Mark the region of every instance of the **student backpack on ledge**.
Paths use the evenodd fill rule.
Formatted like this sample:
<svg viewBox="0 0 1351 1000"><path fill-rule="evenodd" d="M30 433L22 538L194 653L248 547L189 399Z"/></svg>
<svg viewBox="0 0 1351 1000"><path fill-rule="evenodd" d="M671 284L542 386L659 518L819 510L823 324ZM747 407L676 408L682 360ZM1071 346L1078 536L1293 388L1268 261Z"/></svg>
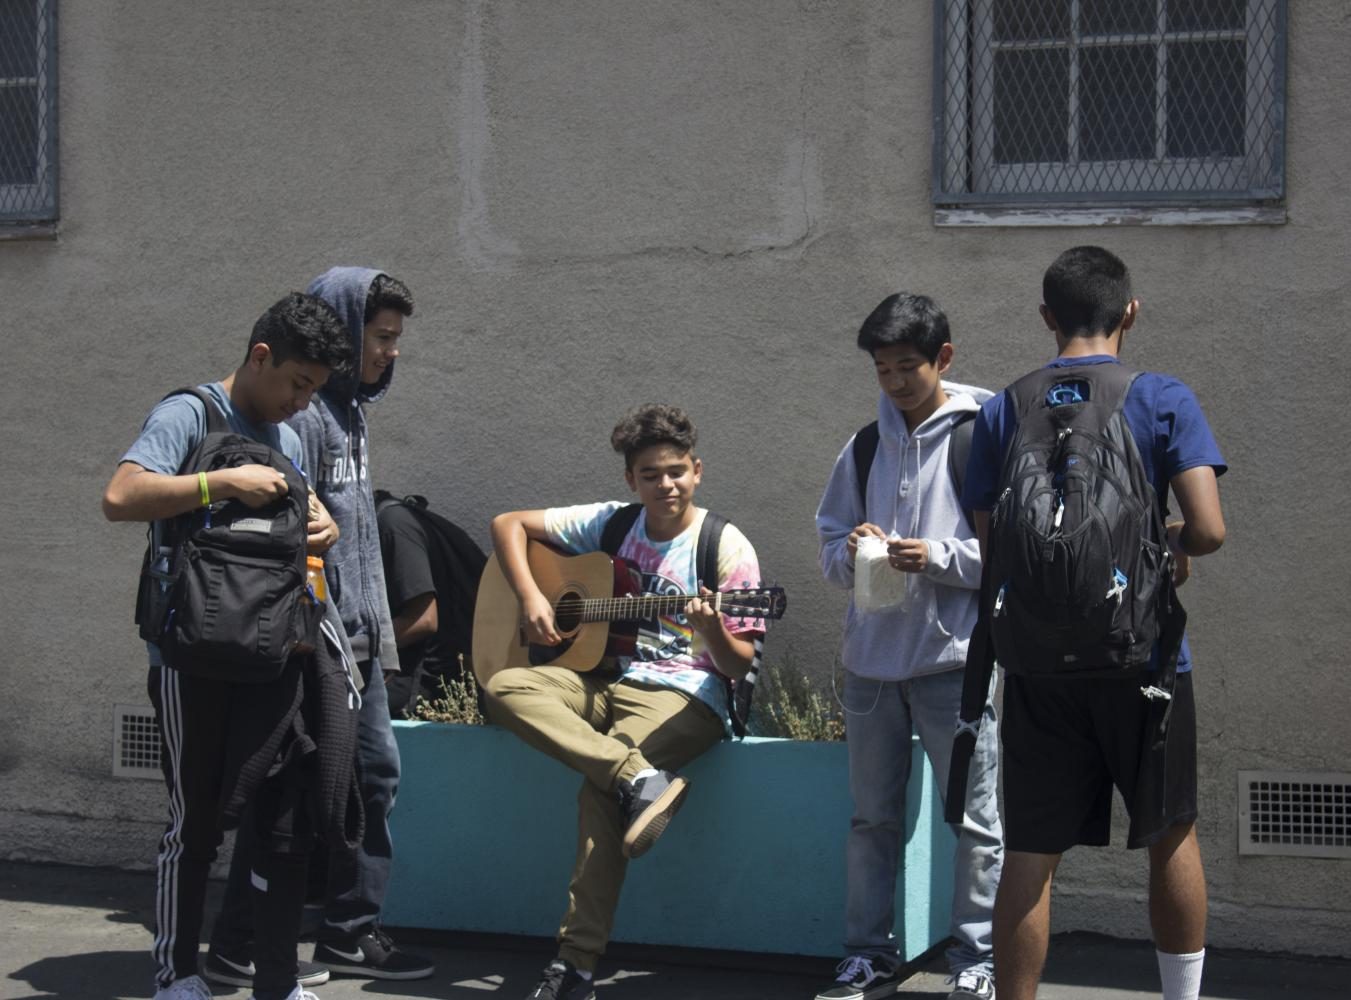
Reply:
<svg viewBox="0 0 1351 1000"><path fill-rule="evenodd" d="M408 508L427 533L429 563L431 567L437 604L438 634L450 653L464 653L467 669L472 661L473 614L477 599L478 584L488 557L464 530L444 516L430 509L426 496L415 494L398 497L384 489L373 492L378 513L393 503Z"/></svg>
<svg viewBox="0 0 1351 1000"><path fill-rule="evenodd" d="M744 738L747 733L754 689L762 663L763 639L755 638L752 661L746 675L738 682L723 677L728 689L729 714L735 738ZM699 581L710 590L716 590L719 578L718 569L719 545L723 529L730 523L720 515L708 510L701 526L696 548L696 570ZM642 503L632 503L616 509L602 529L601 549L613 559L643 510Z"/></svg>
<svg viewBox="0 0 1351 1000"><path fill-rule="evenodd" d="M186 674L238 682L267 682L277 678L298 646L314 646L324 608L306 586L306 555L309 485L290 459L269 446L234 431L213 399L198 388L185 388L168 395L190 394L201 400L206 410L207 434L181 467L180 475L255 464L271 467L286 477L287 494L260 508L250 508L237 499L222 500L151 525L150 540L142 570L135 618L141 638L158 645L165 664Z"/></svg>

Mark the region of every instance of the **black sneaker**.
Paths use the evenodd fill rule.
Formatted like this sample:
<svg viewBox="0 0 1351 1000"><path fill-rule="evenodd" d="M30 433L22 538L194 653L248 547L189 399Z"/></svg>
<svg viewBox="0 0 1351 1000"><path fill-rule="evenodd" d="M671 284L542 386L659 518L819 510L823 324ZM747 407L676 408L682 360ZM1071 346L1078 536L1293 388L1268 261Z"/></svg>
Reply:
<svg viewBox="0 0 1351 1000"><path fill-rule="evenodd" d="M527 996L526 1000L594 1000L593 980L582 977L571 963L558 957L547 966L538 984Z"/></svg>
<svg viewBox="0 0 1351 1000"><path fill-rule="evenodd" d="M622 780L617 784L626 828L621 851L628 858L636 858L647 852L661 835L672 817L680 807L689 787L688 780L668 771L657 771L630 783Z"/></svg>
<svg viewBox="0 0 1351 1000"><path fill-rule="evenodd" d="M377 927L359 934L320 941L315 947L314 960L322 963L333 972L360 977L389 980L414 980L433 976L436 967L431 961L399 950L382 928Z"/></svg>
<svg viewBox="0 0 1351 1000"><path fill-rule="evenodd" d="M837 968L837 976L832 984L818 993L815 1000L874 1000L896 994L902 982L896 972L886 967L874 968L873 959L859 955L847 957Z"/></svg>
<svg viewBox="0 0 1351 1000"><path fill-rule="evenodd" d="M201 968L203 978L220 984L245 987L252 986L255 969L253 962L246 954L226 955L214 950L208 950ZM299 959L297 981L300 986L305 988L326 984L330 977L329 969L319 963Z"/></svg>

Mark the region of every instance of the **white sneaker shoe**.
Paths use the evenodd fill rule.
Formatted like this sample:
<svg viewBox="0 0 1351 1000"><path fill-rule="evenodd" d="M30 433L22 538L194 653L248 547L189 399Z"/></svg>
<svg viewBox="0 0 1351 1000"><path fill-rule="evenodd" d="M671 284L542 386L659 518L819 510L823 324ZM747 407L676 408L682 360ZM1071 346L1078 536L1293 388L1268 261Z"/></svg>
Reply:
<svg viewBox="0 0 1351 1000"><path fill-rule="evenodd" d="M208 986L200 976L194 975L178 979L166 987L158 988L154 996L154 1000L212 1000L212 994Z"/></svg>
<svg viewBox="0 0 1351 1000"><path fill-rule="evenodd" d="M949 981L953 984L953 989L949 996L949 1000L995 1000L995 990L993 981L987 973L977 969L967 969L959 973Z"/></svg>

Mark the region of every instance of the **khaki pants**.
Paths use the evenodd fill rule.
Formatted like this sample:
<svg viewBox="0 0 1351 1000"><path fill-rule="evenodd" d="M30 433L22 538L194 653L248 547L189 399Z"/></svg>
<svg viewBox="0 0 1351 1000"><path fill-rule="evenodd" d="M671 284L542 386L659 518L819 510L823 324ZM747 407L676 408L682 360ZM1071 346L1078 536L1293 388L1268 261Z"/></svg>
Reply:
<svg viewBox="0 0 1351 1000"><path fill-rule="evenodd" d="M493 675L486 688L490 718L532 746L585 776L579 795L579 830L576 860L569 889L569 905L558 934L560 956L583 970L593 970L609 939L627 864L622 852L623 822L615 786L618 779L630 780L646 767L677 771L721 739L724 726L708 706L679 690L599 678L558 667L510 668Z"/></svg>

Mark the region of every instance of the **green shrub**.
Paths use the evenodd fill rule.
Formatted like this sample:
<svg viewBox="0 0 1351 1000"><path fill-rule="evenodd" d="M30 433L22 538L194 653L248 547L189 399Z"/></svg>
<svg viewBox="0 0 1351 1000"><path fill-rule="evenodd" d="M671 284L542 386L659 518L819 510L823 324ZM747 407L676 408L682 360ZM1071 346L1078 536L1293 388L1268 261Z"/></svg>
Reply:
<svg viewBox="0 0 1351 1000"><path fill-rule="evenodd" d="M845 739L844 715L827 682L816 680L788 665L775 667L767 666L762 670L756 686L749 729L750 735L809 741L835 741ZM408 717L415 720L476 725L487 724L480 707L479 690L471 670L463 669L461 679L440 678L441 696L430 700L419 695Z"/></svg>
<svg viewBox="0 0 1351 1000"><path fill-rule="evenodd" d="M462 679L440 679L441 696L431 701L419 695L409 716L414 720L479 725L483 725L487 722L480 708L479 691L471 669L464 669L464 663L461 657Z"/></svg>
<svg viewBox="0 0 1351 1000"><path fill-rule="evenodd" d="M780 667L766 666L762 671L756 685L749 728L750 735L810 741L832 741L845 739L844 715L828 684L811 678L806 673L785 665Z"/></svg>

